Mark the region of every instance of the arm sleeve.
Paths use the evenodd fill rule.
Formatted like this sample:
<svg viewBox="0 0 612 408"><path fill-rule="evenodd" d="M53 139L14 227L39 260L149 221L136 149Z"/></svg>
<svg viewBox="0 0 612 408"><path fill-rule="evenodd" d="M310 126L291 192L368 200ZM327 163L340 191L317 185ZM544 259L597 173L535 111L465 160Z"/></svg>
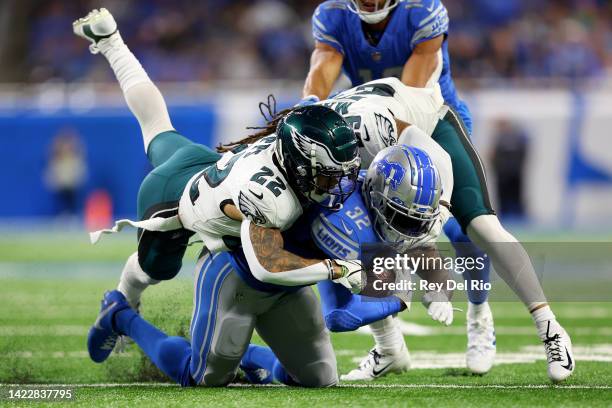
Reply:
<svg viewBox="0 0 612 408"><path fill-rule="evenodd" d="M447 10L440 0L425 0L422 7L417 7L413 8L410 14L410 26L414 29L411 41L411 47L413 48L420 43L448 33L449 21Z"/></svg>
<svg viewBox="0 0 612 408"><path fill-rule="evenodd" d="M243 215L257 225L272 228L277 228L283 231L289 228L301 214L301 208L298 203L292 200L291 196L285 189L277 197L267 188L255 182L248 182L243 187L239 188L232 192L233 200L237 204L238 208Z"/></svg>
<svg viewBox="0 0 612 408"><path fill-rule="evenodd" d="M442 193L440 199L450 203L451 199L454 182L451 159L447 152L436 142L425 134L422 130L412 124L401 133L398 143L413 146L422 149L428 153L439 172L442 185Z"/></svg>
<svg viewBox="0 0 612 408"><path fill-rule="evenodd" d="M334 48L343 55L345 54L343 45L342 45L340 33L338 29L339 24L338 15L341 11L336 9L331 9L331 4L323 3L317 7L312 17L312 35L315 40L326 44Z"/></svg>
<svg viewBox="0 0 612 408"><path fill-rule="evenodd" d="M251 221L247 218L242 222L240 234L243 250L251 272L255 278L262 282L267 283L288 286L293 286L310 285L320 281L331 279L331 265L325 261L305 267L297 269L280 272L271 272L267 270L260 264L252 244L250 237L250 231Z"/></svg>

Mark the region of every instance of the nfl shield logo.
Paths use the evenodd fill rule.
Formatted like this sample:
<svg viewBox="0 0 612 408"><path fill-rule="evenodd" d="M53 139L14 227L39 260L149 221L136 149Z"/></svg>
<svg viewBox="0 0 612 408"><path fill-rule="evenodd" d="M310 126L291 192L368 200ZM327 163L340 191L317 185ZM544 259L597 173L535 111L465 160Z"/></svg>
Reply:
<svg viewBox="0 0 612 408"><path fill-rule="evenodd" d="M372 56L373 61L378 62L381 60L382 56L381 52L375 51L377 52L372 52L371 56Z"/></svg>

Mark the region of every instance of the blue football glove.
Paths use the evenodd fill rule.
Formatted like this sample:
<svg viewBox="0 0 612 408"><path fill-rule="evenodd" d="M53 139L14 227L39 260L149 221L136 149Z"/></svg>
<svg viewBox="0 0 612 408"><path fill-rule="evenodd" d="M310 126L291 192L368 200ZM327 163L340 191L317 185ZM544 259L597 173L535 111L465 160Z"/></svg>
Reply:
<svg viewBox="0 0 612 408"><path fill-rule="evenodd" d="M309 106L314 104L320 101L320 99L315 95L309 95L298 102L295 106L296 107L300 107Z"/></svg>

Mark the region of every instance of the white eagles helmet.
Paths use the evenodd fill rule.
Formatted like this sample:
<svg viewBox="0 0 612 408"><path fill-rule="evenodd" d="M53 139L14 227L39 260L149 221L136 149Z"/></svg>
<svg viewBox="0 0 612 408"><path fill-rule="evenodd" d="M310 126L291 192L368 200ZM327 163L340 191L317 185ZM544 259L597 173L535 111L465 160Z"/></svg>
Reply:
<svg viewBox="0 0 612 408"><path fill-rule="evenodd" d="M379 0L349 0L348 5L349 10L353 12L359 16L361 20L368 24L376 24L384 20L389 15L390 11L398 5L399 0L385 0L382 2Z"/></svg>

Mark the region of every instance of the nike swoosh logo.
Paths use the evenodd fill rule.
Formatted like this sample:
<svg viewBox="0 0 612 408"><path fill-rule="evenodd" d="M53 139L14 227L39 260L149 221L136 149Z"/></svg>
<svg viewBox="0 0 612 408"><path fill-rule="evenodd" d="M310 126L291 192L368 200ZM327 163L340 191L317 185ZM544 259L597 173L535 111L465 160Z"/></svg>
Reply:
<svg viewBox="0 0 612 408"><path fill-rule="evenodd" d="M377 371L378 370L373 369L372 372L374 376L378 376L390 367L393 363L390 363L381 369Z"/></svg>
<svg viewBox="0 0 612 408"><path fill-rule="evenodd" d="M568 360L568 364L566 365L562 365L562 367L569 371L572 371L573 367L573 362L569 353L566 347L566 355Z"/></svg>
<svg viewBox="0 0 612 408"><path fill-rule="evenodd" d="M351 234L355 231L349 228L348 228L343 219L340 220L343 227L343 228L348 235L353 235Z"/></svg>
<svg viewBox="0 0 612 408"><path fill-rule="evenodd" d="M426 7L426 9L428 12L432 12L434 7L434 4L433 1L430 7Z"/></svg>
<svg viewBox="0 0 612 408"><path fill-rule="evenodd" d="M260 200L264 199L263 198L263 193L257 194L253 192L253 191L249 189L250 193L254 195L254 196Z"/></svg>
<svg viewBox="0 0 612 408"><path fill-rule="evenodd" d="M103 329L100 325L100 321L109 313L116 303L117 302L113 302L110 306L108 306L105 310L100 313L94 324L94 328L98 329L99 330L103 330Z"/></svg>

